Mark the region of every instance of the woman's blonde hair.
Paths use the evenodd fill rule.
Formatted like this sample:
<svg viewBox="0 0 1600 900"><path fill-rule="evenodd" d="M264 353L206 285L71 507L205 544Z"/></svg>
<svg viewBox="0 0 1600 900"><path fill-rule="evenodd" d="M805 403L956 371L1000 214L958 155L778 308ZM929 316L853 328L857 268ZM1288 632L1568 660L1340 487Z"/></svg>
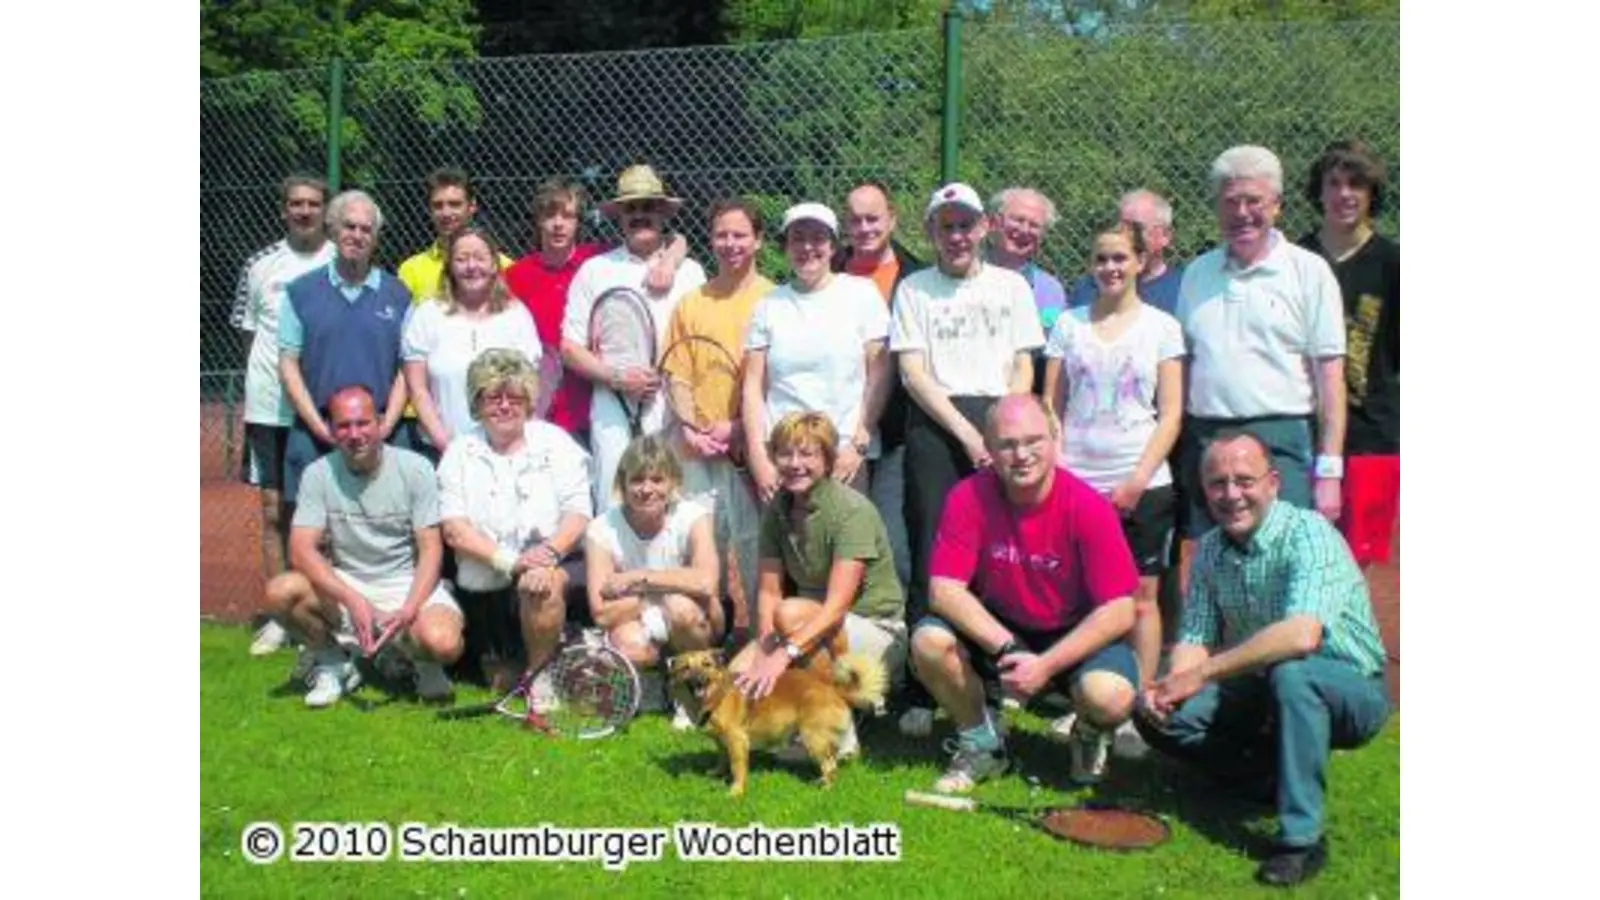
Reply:
<svg viewBox="0 0 1600 900"><path fill-rule="evenodd" d="M476 421L481 421L480 404L483 395L492 390L505 388L520 389L528 398L528 415L531 419L539 394L539 375L536 367L519 349L493 348L484 351L470 364L467 374L467 382L471 416Z"/></svg>
<svg viewBox="0 0 1600 900"><path fill-rule="evenodd" d="M498 273L502 256L501 247L491 234L478 226L468 225L449 235L444 245L438 297L438 302L444 307L446 314L452 314L460 307L456 298L451 263L458 242L469 236L477 237L484 242L490 253L491 259ZM503 277L497 277L492 285L488 302L488 308L491 314L498 314L506 308L512 299Z"/></svg>
<svg viewBox="0 0 1600 900"><path fill-rule="evenodd" d="M633 440L626 448L618 464L612 487L613 497L620 500L624 497L627 484L639 476L653 473L662 475L673 483L672 499L677 500L683 481L683 472L681 463L665 438L655 435L645 435Z"/></svg>
<svg viewBox="0 0 1600 900"><path fill-rule="evenodd" d="M837 457L838 432L828 416L820 412L790 412L778 422L768 439L767 445L768 453L775 457L783 447L792 447L814 443L818 445L825 462L825 472L831 472Z"/></svg>

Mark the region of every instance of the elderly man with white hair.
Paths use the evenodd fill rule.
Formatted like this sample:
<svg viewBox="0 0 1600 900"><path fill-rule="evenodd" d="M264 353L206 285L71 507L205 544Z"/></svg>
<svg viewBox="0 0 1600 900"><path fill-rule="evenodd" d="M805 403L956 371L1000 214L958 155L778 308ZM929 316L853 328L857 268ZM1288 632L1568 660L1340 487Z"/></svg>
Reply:
<svg viewBox="0 0 1600 900"><path fill-rule="evenodd" d="M1346 414L1344 364L1346 337L1341 290L1326 259L1291 242L1275 226L1282 207L1282 166L1277 156L1264 147L1245 145L1229 149L1216 158L1210 172L1222 244L1194 260L1183 274L1177 311L1191 354L1185 429L1192 434L1186 467L1197 485L1199 462L1213 436L1224 430L1244 430L1262 440L1282 478L1281 498L1301 508L1314 508L1330 519L1339 518ZM1196 538L1214 523L1196 497L1191 498L1189 535Z"/></svg>
<svg viewBox="0 0 1600 900"><path fill-rule="evenodd" d="M986 256L988 261L1021 274L1031 286L1043 330L1048 332L1066 305L1066 291L1059 279L1038 265L1035 259L1046 235L1059 219L1055 206L1045 194L1030 187L1009 187L994 195L989 201L990 219L990 239ZM1035 371L1042 374L1042 363L1036 362Z"/></svg>
<svg viewBox="0 0 1600 900"><path fill-rule="evenodd" d="M1141 299L1169 314L1175 313L1184 267L1180 264L1172 264L1164 256L1173 239L1173 212L1171 204L1160 195L1146 188L1138 188L1123 195L1118 204L1118 217L1122 223L1137 224L1141 227L1147 249L1147 256L1138 280L1138 291ZM1093 302L1099 291L1092 275L1085 273L1074 284L1066 305L1070 308L1086 306Z"/></svg>

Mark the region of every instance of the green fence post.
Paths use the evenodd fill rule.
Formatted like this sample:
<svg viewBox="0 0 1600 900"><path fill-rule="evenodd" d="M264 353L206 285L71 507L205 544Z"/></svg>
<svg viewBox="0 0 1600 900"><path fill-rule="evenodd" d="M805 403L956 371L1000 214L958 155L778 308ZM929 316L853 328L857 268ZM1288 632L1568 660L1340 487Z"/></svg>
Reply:
<svg viewBox="0 0 1600 900"><path fill-rule="evenodd" d="M941 159L941 179L944 184L958 179L959 108L962 95L961 28L962 14L957 4L952 4L944 14L944 82L945 90L942 114Z"/></svg>
<svg viewBox="0 0 1600 900"><path fill-rule="evenodd" d="M330 66L327 135L327 183L330 194L336 194L340 189L341 178L340 159L342 130L342 105L344 85L344 60L337 56L332 59Z"/></svg>

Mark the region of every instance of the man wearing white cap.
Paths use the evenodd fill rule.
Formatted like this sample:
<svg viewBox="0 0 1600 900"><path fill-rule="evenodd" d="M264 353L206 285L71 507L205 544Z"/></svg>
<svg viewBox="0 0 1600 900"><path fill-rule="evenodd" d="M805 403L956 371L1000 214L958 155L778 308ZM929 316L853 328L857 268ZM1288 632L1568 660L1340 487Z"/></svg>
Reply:
<svg viewBox="0 0 1600 900"><path fill-rule="evenodd" d="M591 447L595 463L596 509L609 507L609 492L619 461L631 438L625 409L618 395L647 399L657 391L658 379L652 368L615 369L590 351L590 316L596 299L610 287L640 288L648 299L656 330L658 347L664 348L668 324L680 298L707 280L703 268L694 260L684 260L665 294L644 291L651 258L664 244L663 224L682 207L681 199L668 196L659 177L648 165L637 165L624 170L618 178L618 196L600 206L602 213L617 222L624 234L624 244L581 265L570 286L562 326L561 357L567 371L591 381L595 387L591 400ZM647 403L640 423L645 434L658 432L664 424L664 403Z"/></svg>
<svg viewBox="0 0 1600 900"><path fill-rule="evenodd" d="M947 494L960 480L991 461L983 439L983 421L990 407L1006 393L1029 393L1033 383L1032 352L1045 342L1030 283L1019 273L981 260L988 219L978 193L969 185L954 182L933 192L923 221L937 253L937 265L910 275L896 290L889 341L913 402L906 428L906 516L911 539L912 575L906 612L908 627L927 614L930 553ZM915 705L901 717L902 732L923 736L931 730L932 711Z"/></svg>

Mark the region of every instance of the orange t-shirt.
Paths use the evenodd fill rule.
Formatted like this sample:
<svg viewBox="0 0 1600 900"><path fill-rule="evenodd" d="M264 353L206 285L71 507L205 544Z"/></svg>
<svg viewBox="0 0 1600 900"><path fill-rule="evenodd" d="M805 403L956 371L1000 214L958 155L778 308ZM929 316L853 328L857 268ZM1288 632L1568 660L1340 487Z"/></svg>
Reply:
<svg viewBox="0 0 1600 900"><path fill-rule="evenodd" d="M872 278L885 302L892 302L893 288L900 269L899 259L892 256L884 263L862 263L854 256L846 262L846 271L850 274Z"/></svg>

